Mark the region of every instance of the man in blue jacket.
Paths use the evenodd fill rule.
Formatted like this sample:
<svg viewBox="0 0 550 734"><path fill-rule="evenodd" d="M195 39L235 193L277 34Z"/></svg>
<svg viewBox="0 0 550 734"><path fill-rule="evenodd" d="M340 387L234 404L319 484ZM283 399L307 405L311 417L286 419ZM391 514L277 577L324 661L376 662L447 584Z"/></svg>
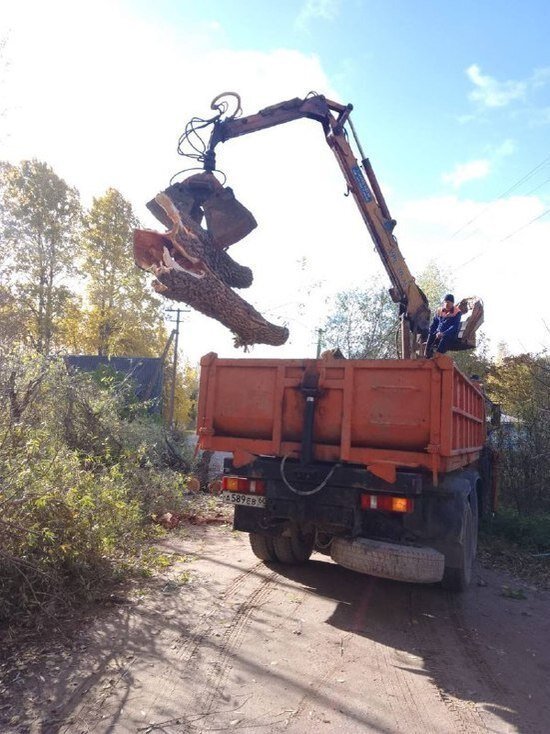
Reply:
<svg viewBox="0 0 550 734"><path fill-rule="evenodd" d="M454 305L454 297L451 293L444 296L442 307L437 310L430 328L428 340L426 346L426 357L432 357L434 352L442 354L446 352L457 338L460 330L461 312L459 308Z"/></svg>

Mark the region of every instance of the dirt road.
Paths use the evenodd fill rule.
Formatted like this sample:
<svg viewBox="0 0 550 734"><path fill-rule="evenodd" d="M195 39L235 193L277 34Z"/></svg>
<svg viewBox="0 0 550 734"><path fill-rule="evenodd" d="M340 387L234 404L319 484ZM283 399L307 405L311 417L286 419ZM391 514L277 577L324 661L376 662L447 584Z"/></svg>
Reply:
<svg viewBox="0 0 550 734"><path fill-rule="evenodd" d="M48 643L21 663L17 677L11 670L0 708L0 731L75 734L158 732L175 733L243 730L247 732L366 732L440 734L462 732L550 732L550 594L527 589L525 600L502 597L502 585L518 586L510 577L480 569L480 581L465 595L454 597L437 588L405 585L363 576L344 570L319 554L305 567L266 567L251 554L246 537L225 527L188 528L164 542L167 551L185 555L170 571L170 575L130 603L119 603L74 638Z"/></svg>

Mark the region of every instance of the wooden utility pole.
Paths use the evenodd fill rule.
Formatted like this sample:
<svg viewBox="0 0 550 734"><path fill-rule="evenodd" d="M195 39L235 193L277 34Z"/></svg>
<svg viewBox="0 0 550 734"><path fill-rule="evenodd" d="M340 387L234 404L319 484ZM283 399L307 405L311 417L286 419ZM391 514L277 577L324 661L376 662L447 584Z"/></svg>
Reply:
<svg viewBox="0 0 550 734"><path fill-rule="evenodd" d="M178 353L179 337L180 319L180 315L189 311L182 309L167 309L167 313L175 313L176 315L175 327L172 332L174 340L173 372L170 392L170 396L168 416L168 424L170 428L174 428L175 391L177 375Z"/></svg>
<svg viewBox="0 0 550 734"><path fill-rule="evenodd" d="M322 344L322 339L324 331L323 329L319 328L318 330L317 351L316 355L317 359L319 359L321 354Z"/></svg>

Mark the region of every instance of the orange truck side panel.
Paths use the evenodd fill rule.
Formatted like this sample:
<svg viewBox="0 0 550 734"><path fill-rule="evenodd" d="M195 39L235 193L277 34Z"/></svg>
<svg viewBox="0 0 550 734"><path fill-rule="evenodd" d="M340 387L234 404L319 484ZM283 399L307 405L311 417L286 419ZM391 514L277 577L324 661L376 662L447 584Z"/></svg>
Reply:
<svg viewBox="0 0 550 734"><path fill-rule="evenodd" d="M218 359L214 353L202 358L198 414L199 445L204 449L272 456L300 456L304 408L304 397L300 389L305 370L318 372L320 395L316 400L313 453L316 460L358 463L372 467L373 473L393 475L395 467L422 468L434 473L450 471L475 461L485 442L485 411L483 394L457 369L450 357L442 356L429 360L313 360L251 359Z"/></svg>

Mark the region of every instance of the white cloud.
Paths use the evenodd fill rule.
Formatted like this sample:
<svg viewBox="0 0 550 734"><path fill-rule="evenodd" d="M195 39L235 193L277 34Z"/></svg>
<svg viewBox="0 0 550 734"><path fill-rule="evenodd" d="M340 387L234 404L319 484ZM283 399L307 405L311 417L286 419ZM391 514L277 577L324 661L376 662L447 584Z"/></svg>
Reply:
<svg viewBox="0 0 550 734"><path fill-rule="evenodd" d="M501 160L511 155L515 152L516 148L514 141L510 139L506 139L501 144L496 147L491 147L486 151L489 153L488 158L478 159L464 163L459 163L455 165L452 171L442 174L442 181L451 185L456 189L473 180L477 180L485 178L492 172L493 166Z"/></svg>
<svg viewBox="0 0 550 734"><path fill-rule="evenodd" d="M550 67L536 68L528 78L521 80L513 80L499 81L493 76L482 74L480 67L475 63L466 69L466 74L474 85L474 89L469 94L469 99L476 103L482 108L504 108L515 102L524 102L529 97L535 95L536 91L546 86L550 81ZM468 121L468 117L463 116L460 121ZM535 115L537 110L532 110Z"/></svg>
<svg viewBox="0 0 550 734"><path fill-rule="evenodd" d="M9 146L0 156L13 160L35 156L46 159L69 181L79 187L87 199L114 184L135 202L148 200L147 185L157 188L188 162L174 155L177 139L188 119L195 115L211 116L210 99L228 89L240 92L247 113L292 96L303 96L314 87L334 96L317 56L282 49L267 53L232 50L221 46L218 27L188 26L181 30L140 20L120 4L100 0L91 6L59 0L47 3L27 1L12 5L8 25L12 28L6 54L10 62L5 99L8 114L2 122ZM31 13L34 23L25 22Z"/></svg>
<svg viewBox="0 0 550 734"><path fill-rule="evenodd" d="M340 4L340 0L307 0L301 8L296 19L295 24L296 28L304 28L308 25L310 21L318 19L329 21L335 20L339 13Z"/></svg>
<svg viewBox="0 0 550 734"><path fill-rule="evenodd" d="M506 106L515 100L524 98L527 88L527 83L523 81L516 81L510 80L501 83L491 76L482 74L480 68L477 64L472 64L465 72L476 88L469 94L469 98L475 102L479 102L482 106L493 108Z"/></svg>
<svg viewBox="0 0 550 734"><path fill-rule="evenodd" d="M494 202L473 201L455 196L444 196L406 202L396 214L401 234L400 242L413 272L419 273L430 259L436 258L439 265L451 271L455 296L477 295L485 301L485 330L495 348L499 341L507 341L513 352L538 351L550 347L550 339L543 322L548 310L546 302L547 287L546 282L550 259L548 244L550 240L550 222L547 217L525 226L548 208L548 202L536 196L514 196ZM530 317L526 321L525 314L528 306Z"/></svg>
<svg viewBox="0 0 550 734"><path fill-rule="evenodd" d="M339 99L317 57L282 48L269 53L225 49L219 28L166 26L142 21L122 4L98 0L93 5L59 1L19 2L2 7L6 27L12 27L6 52L8 62L5 104L10 114L1 122L9 128L0 157L15 161L34 156L49 162L59 174L82 191L86 203L112 185L132 201L147 226L158 226L143 206L187 162L175 153L177 138L193 115L210 116L209 101L225 89L240 92L245 114L314 89ZM376 278L381 285L390 285L352 198L345 196L345 182L317 123L304 119L218 146L218 165L225 170L238 198L254 212L260 227L230 250L233 258L253 268L256 282L243 296L277 323L289 322L291 341L282 348L257 347L252 356L301 357L315 354L315 329L322 325L326 295ZM502 309L509 299L530 305L530 312L544 314L550 226L544 219L502 244L488 244L514 231L544 210L536 197L512 198L493 207L459 238L448 241L452 233L487 206L454 196L408 203L397 216L400 245L413 273L418 273L433 256L454 268L483 250L484 256L456 271L457 294L478 293L485 298L487 332L497 340L520 336L533 349L538 344L534 318L525 322L523 309ZM221 325L197 313L186 314L181 344L184 356L194 360L212 350L224 356L243 356L233 348L230 334ZM301 256L308 257L309 266L303 271L296 263ZM391 210L390 186L383 186ZM323 284L308 294L315 281Z"/></svg>
<svg viewBox="0 0 550 734"><path fill-rule="evenodd" d="M9 90L8 144L0 155L14 162L35 156L50 163L59 175L79 188L86 204L110 186L116 186L133 204L147 227L159 226L145 208L145 202L168 185L171 175L193 163L176 155L176 142L187 121L195 115L211 117L210 100L225 89L240 92L245 115L315 89L333 99L339 98L316 56L282 48L268 53L224 49L217 29L187 27L182 30L143 22L119 4L99 0L93 6L54 1L20 4L11 13ZM321 324L325 292L348 286L352 262L358 278L382 271L354 202L344 196L346 185L318 122L302 120L220 145L217 150L218 166L224 170L239 199L254 212L260 227L231 251L233 258L253 268L255 283L243 296L277 323L290 322L291 342L281 349L266 347L253 351L259 356L301 356L314 353L315 328ZM182 343L184 353L194 359L209 351L238 356L229 333L215 321L194 313L188 315ZM314 280L331 284L309 297L306 292ZM295 266L296 259L304 254L312 265L304 272ZM346 254L340 254L341 243L346 242ZM33 24L26 22L32 10Z"/></svg>
<svg viewBox="0 0 550 734"><path fill-rule="evenodd" d="M456 190L464 184L470 181L484 178L489 174L491 166L489 160L485 159L481 159L471 161L466 163L456 164L454 168L451 172L442 174L442 180L446 183L450 183Z"/></svg>

